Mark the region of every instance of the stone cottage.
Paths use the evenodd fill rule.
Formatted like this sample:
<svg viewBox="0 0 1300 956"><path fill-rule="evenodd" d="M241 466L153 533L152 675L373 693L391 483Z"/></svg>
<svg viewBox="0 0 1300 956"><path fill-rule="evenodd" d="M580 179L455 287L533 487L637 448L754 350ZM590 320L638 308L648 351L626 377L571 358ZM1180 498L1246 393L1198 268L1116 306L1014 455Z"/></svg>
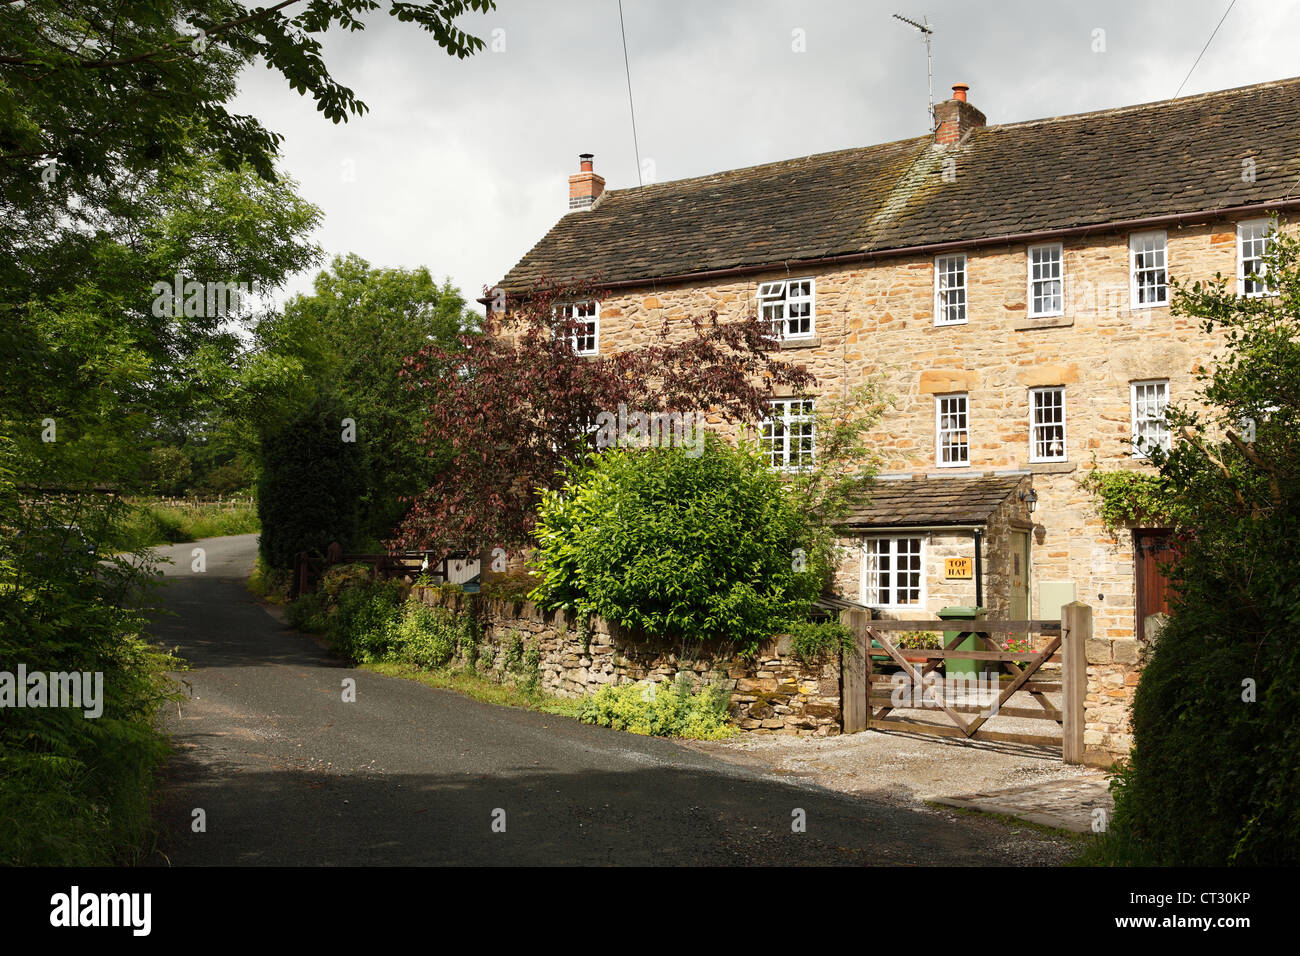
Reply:
<svg viewBox="0 0 1300 956"><path fill-rule="evenodd" d="M1146 468L1143 447L1170 443L1162 408L1193 396L1197 368L1211 361L1222 342L1170 310L1171 281L1229 277L1244 296L1268 292L1258 273L1274 220L1300 204L1300 78L1071 116L990 125L960 83L935 110L935 131L909 139L636 188L607 190L588 153L570 180L569 210L498 284L507 296L526 292L537 279L595 278L608 292L601 301L573 304L588 326L580 350L601 355L649 341L663 323L716 310L722 319L756 313L772 322L790 359L818 377L817 394L779 396L762 433L762 446L777 468L797 468L816 458L817 440L809 418L818 405L871 380L893 400L873 442L885 462L871 502L850 518L839 582L841 594L890 616L929 617L947 605L979 605L1014 618L1056 618L1063 604L1080 599L1095 608L1090 693L1127 700L1147 618L1165 608L1164 585L1155 569L1165 546L1164 528L1105 529L1079 480L1090 469ZM1091 729L1091 743L1125 750L1123 717Z"/></svg>

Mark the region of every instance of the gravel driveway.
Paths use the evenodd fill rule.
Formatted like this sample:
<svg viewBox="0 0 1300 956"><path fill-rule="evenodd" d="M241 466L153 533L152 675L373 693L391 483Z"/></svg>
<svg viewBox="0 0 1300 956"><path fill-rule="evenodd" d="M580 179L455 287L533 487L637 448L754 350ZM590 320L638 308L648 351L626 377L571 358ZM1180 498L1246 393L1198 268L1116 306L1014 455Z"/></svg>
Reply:
<svg viewBox="0 0 1300 956"><path fill-rule="evenodd" d="M692 742L690 746L729 762L795 776L834 790L914 808L935 797L955 796L1046 781L1103 776L1096 769L1062 764L1059 750L1018 744L971 741L902 732L867 731L862 733L821 738L750 734L723 742Z"/></svg>

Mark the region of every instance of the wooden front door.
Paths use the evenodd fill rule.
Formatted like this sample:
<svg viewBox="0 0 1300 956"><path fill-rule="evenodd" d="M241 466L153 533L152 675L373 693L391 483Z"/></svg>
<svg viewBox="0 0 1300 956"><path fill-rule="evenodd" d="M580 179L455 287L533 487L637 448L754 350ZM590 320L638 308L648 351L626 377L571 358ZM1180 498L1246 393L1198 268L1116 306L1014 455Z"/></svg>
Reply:
<svg viewBox="0 0 1300 956"><path fill-rule="evenodd" d="M1136 597L1136 635L1141 638L1145 637L1145 622L1150 615L1158 613L1168 613L1170 606L1171 585L1169 579L1161 572L1161 565L1173 561L1177 555L1170 532L1163 530L1134 530Z"/></svg>
<svg viewBox="0 0 1300 956"><path fill-rule="evenodd" d="M1030 541L1028 531L1013 531L1010 536L1011 556L1011 592L1009 596L1009 617L1014 620L1026 620L1030 618L1029 609Z"/></svg>
<svg viewBox="0 0 1300 956"><path fill-rule="evenodd" d="M1014 620L1028 620L1031 616L1029 612L1030 576L1030 537L1027 531L1012 531L1010 535L1011 561L1011 583L1008 608L1009 612L1008 617ZM1018 642L1027 643L1030 637L1029 633L1017 633L1010 636Z"/></svg>

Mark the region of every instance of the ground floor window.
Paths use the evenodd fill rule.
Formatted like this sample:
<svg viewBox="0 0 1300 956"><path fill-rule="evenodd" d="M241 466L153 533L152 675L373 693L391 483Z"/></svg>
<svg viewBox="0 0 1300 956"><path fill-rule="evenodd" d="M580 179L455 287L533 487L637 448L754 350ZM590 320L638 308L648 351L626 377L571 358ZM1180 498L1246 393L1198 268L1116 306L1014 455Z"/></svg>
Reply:
<svg viewBox="0 0 1300 956"><path fill-rule="evenodd" d="M876 607L914 607L924 605L924 580L923 539L919 537L869 537L864 540L862 559L862 603Z"/></svg>

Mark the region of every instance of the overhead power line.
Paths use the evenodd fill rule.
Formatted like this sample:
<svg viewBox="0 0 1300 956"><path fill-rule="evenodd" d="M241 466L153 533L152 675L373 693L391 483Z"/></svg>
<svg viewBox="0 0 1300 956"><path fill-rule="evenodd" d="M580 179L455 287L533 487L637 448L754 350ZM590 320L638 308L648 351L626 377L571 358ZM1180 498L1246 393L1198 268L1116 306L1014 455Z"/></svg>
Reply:
<svg viewBox="0 0 1300 956"><path fill-rule="evenodd" d="M626 37L623 14L622 0L618 4L620 20L620 29L622 40L628 91L629 107L630 112L637 174L639 186L643 186L641 174L641 163L637 138L630 72Z"/></svg>
<svg viewBox="0 0 1300 956"><path fill-rule="evenodd" d="M1236 0L1231 0L1225 12L1216 26L1192 65L1187 74L1175 93L1173 98L1177 98L1186 84L1226 18L1235 4Z"/></svg>

